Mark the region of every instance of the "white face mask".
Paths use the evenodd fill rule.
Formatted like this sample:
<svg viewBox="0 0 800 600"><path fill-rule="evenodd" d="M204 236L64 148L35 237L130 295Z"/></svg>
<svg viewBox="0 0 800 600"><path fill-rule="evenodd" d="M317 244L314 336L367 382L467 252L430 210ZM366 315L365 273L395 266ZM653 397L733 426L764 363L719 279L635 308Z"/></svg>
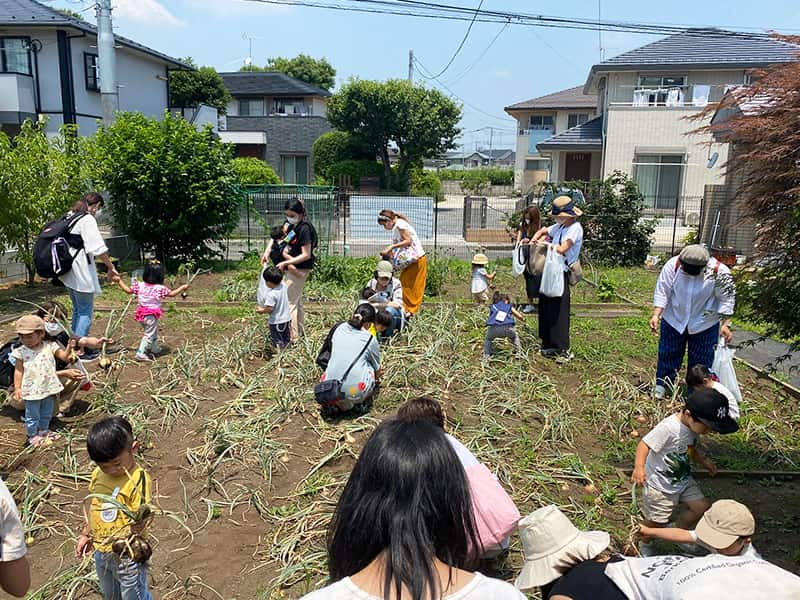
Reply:
<svg viewBox="0 0 800 600"><path fill-rule="evenodd" d="M56 336L64 331L63 327L57 323L51 322L45 322L45 330L48 335L52 336Z"/></svg>
<svg viewBox="0 0 800 600"><path fill-rule="evenodd" d="M296 217L287 217L286 220L290 225L297 225L300 221L300 219Z"/></svg>

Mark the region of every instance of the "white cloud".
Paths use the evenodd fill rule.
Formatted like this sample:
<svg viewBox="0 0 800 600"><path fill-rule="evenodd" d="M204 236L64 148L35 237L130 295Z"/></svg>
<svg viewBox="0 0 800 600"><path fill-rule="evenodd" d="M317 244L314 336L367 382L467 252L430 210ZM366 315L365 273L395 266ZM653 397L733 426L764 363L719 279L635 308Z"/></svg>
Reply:
<svg viewBox="0 0 800 600"><path fill-rule="evenodd" d="M149 23L156 26L169 27L182 27L186 26L186 22L173 15L166 7L156 0L115 0L113 6L113 15L121 20L128 20L141 23Z"/></svg>
<svg viewBox="0 0 800 600"><path fill-rule="evenodd" d="M183 4L190 10L203 11L212 14L217 17L227 17L234 18L246 16L249 17L264 17L271 13L273 14L277 12L284 13L292 11L292 7L288 5L273 4L254 1L242 0L183 0Z"/></svg>

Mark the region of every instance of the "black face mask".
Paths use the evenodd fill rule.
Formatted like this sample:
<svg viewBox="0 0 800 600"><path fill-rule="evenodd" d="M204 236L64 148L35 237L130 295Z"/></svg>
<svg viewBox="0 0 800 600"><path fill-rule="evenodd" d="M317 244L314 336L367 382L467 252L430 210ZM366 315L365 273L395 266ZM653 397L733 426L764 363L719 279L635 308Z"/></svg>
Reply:
<svg viewBox="0 0 800 600"><path fill-rule="evenodd" d="M691 276L696 276L700 274L704 269L704 265L692 265L681 263L681 269L687 274Z"/></svg>

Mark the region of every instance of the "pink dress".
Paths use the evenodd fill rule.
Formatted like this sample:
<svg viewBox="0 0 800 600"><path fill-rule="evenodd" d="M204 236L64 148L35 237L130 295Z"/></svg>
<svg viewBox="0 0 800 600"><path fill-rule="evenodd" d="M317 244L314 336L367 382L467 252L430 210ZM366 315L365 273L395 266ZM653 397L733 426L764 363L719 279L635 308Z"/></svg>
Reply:
<svg viewBox="0 0 800 600"><path fill-rule="evenodd" d="M161 307L161 301L173 291L169 288L160 284L151 284L137 281L131 287L131 293L137 296L138 300L138 305L135 314L135 321L142 322L148 316L153 316L157 319L161 318L164 312Z"/></svg>

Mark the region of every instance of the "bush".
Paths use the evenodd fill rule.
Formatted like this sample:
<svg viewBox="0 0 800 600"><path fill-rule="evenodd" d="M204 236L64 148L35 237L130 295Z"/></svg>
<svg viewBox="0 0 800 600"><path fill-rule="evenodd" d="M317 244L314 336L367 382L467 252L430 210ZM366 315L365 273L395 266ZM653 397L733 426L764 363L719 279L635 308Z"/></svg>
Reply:
<svg viewBox="0 0 800 600"><path fill-rule="evenodd" d="M444 287L448 280L463 281L469 277L471 270L471 265L466 261L452 257L446 257L433 255L429 255L425 294L428 296L436 296L442 293Z"/></svg>
<svg viewBox="0 0 800 600"><path fill-rule="evenodd" d="M485 170L479 169L466 171L461 181L461 189L472 195L479 195L483 194L490 183L489 175Z"/></svg>
<svg viewBox="0 0 800 600"><path fill-rule="evenodd" d="M444 195L442 191L442 186L441 182L434 172L421 169L413 169L411 172L411 185L410 190L412 195L419 196L432 197L436 203L444 200Z"/></svg>
<svg viewBox="0 0 800 600"><path fill-rule="evenodd" d="M461 181L475 179L474 173L480 173L479 179L486 181L492 185L513 185L514 171L509 168L487 167L486 168L470 169L447 169L439 171L439 178L443 181L448 180Z"/></svg>
<svg viewBox="0 0 800 600"><path fill-rule="evenodd" d="M329 180L337 181L342 176L349 176L352 187L358 187L361 177L379 177L381 187L383 187L383 168L381 164L374 160L344 160L335 163L329 167Z"/></svg>
<svg viewBox="0 0 800 600"><path fill-rule="evenodd" d="M232 159L232 165L238 181L241 185L257 185L280 184L281 180L272 167L267 163L255 157L241 157Z"/></svg>

